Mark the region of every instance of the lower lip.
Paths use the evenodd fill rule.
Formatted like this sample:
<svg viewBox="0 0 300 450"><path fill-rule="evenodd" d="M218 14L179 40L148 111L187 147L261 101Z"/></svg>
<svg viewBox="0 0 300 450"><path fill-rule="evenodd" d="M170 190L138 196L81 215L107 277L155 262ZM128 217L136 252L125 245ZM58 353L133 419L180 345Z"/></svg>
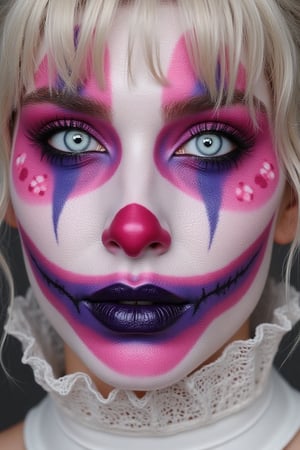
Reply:
<svg viewBox="0 0 300 450"><path fill-rule="evenodd" d="M165 324L166 328L162 333L149 333L148 329L142 333L138 332L129 334L127 330L122 334L123 339L108 326L104 326L94 315L92 311L98 304L96 296L93 301L84 298L91 292L97 292L104 286L109 286L121 282L126 282L130 278L128 273L119 273L104 277L89 277L67 272L46 260L21 228L25 252L32 275L33 286L37 283L44 296L44 302L49 301L58 312L66 321L82 341L87 349L87 355L91 352L99 362L108 368L107 382L116 373L126 376L131 383L132 377L137 380L136 390L140 388L145 389L144 380L150 377L164 377L169 372L179 366L196 345L200 338L213 321L219 317L243 299L254 282L259 270L263 271L266 266L264 262L268 260L264 253L270 243L269 234L273 219L257 240L236 259L223 269L206 276L182 277L169 277L146 273L140 276L139 283L149 283L149 279L153 284L166 287L186 297L191 291L193 299L200 290L199 286L208 285L218 279L227 280L230 273L235 274L241 266L247 268L256 252L257 257L248 271L241 275L241 282L232 284L232 290L218 298L213 297L205 302L205 307L195 312L193 303L172 325ZM80 293L82 299L78 305L70 302L71 298L66 295L69 291ZM114 306L124 306L128 312L128 305L114 303ZM137 305L139 313L147 305ZM65 327L67 337L72 336ZM52 279L60 281L58 285ZM82 289L89 285L90 289ZM143 301L142 297L136 301ZM65 331L61 329L63 337ZM156 339L151 340L153 334ZM105 328L108 333L103 333Z"/></svg>
<svg viewBox="0 0 300 450"><path fill-rule="evenodd" d="M90 310L94 317L110 330L115 332L128 334L139 333L146 333L161 332L175 323L192 305L166 305L162 304L146 305L128 305L100 302L98 303L84 302L85 307Z"/></svg>

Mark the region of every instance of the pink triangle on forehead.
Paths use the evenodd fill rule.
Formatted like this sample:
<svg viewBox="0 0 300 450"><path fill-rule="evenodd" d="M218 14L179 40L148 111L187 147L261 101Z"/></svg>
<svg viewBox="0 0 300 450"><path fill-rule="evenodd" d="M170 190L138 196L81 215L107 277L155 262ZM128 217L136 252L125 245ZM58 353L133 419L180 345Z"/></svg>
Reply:
<svg viewBox="0 0 300 450"><path fill-rule="evenodd" d="M246 70L242 63L239 63L236 77L235 84L235 90L240 92L243 93L246 91L246 82L247 78L246 74ZM228 81L230 76L230 75L227 70L226 77Z"/></svg>
<svg viewBox="0 0 300 450"><path fill-rule="evenodd" d="M170 84L164 88L162 94L162 105L163 107L171 103L180 101L192 95L197 87L198 84L196 75L192 66L187 49L184 36L181 36L176 45L172 54L167 74L167 78Z"/></svg>
<svg viewBox="0 0 300 450"><path fill-rule="evenodd" d="M88 75L82 91L84 95L102 103L107 107L111 109L112 105L112 91L111 74L110 53L108 47L109 46L105 46L103 71L104 77L104 86L100 87L95 74L93 71L92 57L90 54L88 70L87 73Z"/></svg>
<svg viewBox="0 0 300 450"><path fill-rule="evenodd" d="M169 82L168 86L164 87L162 94L162 105L163 107L173 102L181 101L193 95L198 95L205 94L206 90L204 82L198 79L191 62L189 56L184 36L181 36L176 45L172 54L167 74L167 78ZM238 67L235 87L237 91L245 92L246 88L246 71L241 62ZM216 68L216 78L218 78L218 74L219 68ZM228 72L226 76L227 81L229 77L229 73Z"/></svg>
<svg viewBox="0 0 300 450"><path fill-rule="evenodd" d="M86 72L87 74L84 84L82 86L78 85L78 94L83 95L101 103L111 109L112 103L112 98L110 60L109 48L106 45L104 53L104 62L103 66L104 80L104 87L101 88L93 71L92 57L90 53L88 59ZM43 88L49 86L49 65L47 53L42 60L34 77L35 83L35 89ZM59 76L55 73L55 84L58 89L63 89L64 85Z"/></svg>
<svg viewBox="0 0 300 450"><path fill-rule="evenodd" d="M36 71L34 79L35 83L35 88L37 89L48 86L49 84L49 75L48 60L47 55L45 55L40 64L37 71Z"/></svg>

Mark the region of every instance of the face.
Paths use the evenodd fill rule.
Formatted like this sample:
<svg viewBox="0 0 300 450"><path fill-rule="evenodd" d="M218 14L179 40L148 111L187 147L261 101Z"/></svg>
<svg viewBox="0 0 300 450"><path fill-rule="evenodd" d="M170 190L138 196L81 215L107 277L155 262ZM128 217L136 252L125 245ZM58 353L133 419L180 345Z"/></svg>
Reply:
<svg viewBox="0 0 300 450"><path fill-rule="evenodd" d="M60 95L49 93L46 57L36 73L35 88L27 93L17 121L11 163L11 192L22 240L27 269L35 295L48 317L64 340L96 376L114 386L132 389L154 389L172 384L194 370L229 340L249 316L261 294L268 271L276 216L285 181L279 167L265 110L269 103L269 96L262 77L256 88L258 129L253 126L248 109L240 100L245 87L242 64L232 104L215 111L202 80L196 78L189 60L183 37L184 30L180 24L175 7L161 6L158 25L162 63L169 82L165 87L152 78L141 56L137 40L134 55L134 83L128 83L127 66L128 9L118 12L106 46L105 59L105 89L100 89L91 70L75 96L64 93L62 81L57 77L55 86Z"/></svg>

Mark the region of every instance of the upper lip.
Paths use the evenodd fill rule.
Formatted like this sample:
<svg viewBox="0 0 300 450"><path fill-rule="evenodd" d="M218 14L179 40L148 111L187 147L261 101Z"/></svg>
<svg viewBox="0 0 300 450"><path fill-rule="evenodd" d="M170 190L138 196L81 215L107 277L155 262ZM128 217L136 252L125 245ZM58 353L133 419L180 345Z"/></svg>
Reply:
<svg viewBox="0 0 300 450"><path fill-rule="evenodd" d="M88 296L79 299L82 301L92 303L119 303L128 301L140 303L141 302L150 302L154 304L159 304L182 305L187 303L186 299L184 299L158 286L147 284L134 288L121 283L117 283L101 289Z"/></svg>
<svg viewBox="0 0 300 450"><path fill-rule="evenodd" d="M244 266L240 267L236 273L227 274L222 280L216 280L208 285L202 287L198 287L198 295L194 298L188 298L179 296L159 286L151 284L146 284L137 287L133 287L120 283L111 284L88 295L74 295L57 282L53 280L43 270L32 255L31 256L36 266L47 282L72 301L78 312L80 303L98 304L103 303L110 303L119 304L122 302L128 302L142 305L142 302L147 302L153 304L180 306L189 305L194 305L194 312L197 311L201 303L209 297L222 295L238 282L239 279L243 279L244 275L249 269L256 259L261 249L260 247L247 262Z"/></svg>
<svg viewBox="0 0 300 450"><path fill-rule="evenodd" d="M135 303L142 306L144 301L155 306L156 304L175 306L194 305L195 313L201 304L210 298L222 297L239 287L239 281L243 282L245 275L265 248L272 220L254 243L249 247L225 269L206 276L197 277L197 283L191 282L189 277L172 277L171 282L163 276L152 276L152 282L136 286L129 285L123 281L126 277L122 275L122 282L118 282L119 274L109 277L108 281L116 280L111 284L102 284L106 277L96 277L78 276L78 281L73 272L69 278L61 275L61 269L57 266L51 265L35 246L22 228L20 229L25 248L33 265L33 269L38 271L47 287L59 294L60 299L68 299L80 312L80 303L88 303L93 306L102 302L119 304L123 302ZM146 277L141 277L143 283Z"/></svg>

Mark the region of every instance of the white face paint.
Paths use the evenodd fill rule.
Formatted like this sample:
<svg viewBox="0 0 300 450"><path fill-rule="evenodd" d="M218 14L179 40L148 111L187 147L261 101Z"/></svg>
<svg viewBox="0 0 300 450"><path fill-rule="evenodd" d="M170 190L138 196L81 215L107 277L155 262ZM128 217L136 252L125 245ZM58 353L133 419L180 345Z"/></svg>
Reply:
<svg viewBox="0 0 300 450"><path fill-rule="evenodd" d="M161 42L162 63L169 80L169 86L162 86L152 78L141 57L137 36L134 70L135 83L128 85L127 68L128 9L119 11L109 36L105 58L106 90L99 89L92 74L73 96L64 94L50 96L47 83L47 64L44 60L36 76L36 92L29 92L19 115L11 164L11 188L14 207L19 221L27 268L35 294L46 314L64 340L96 376L112 385L132 389L153 389L172 384L195 369L222 346L241 326L256 305L264 285L268 270L273 237L274 222L285 182L278 165L266 116L262 110L256 114L260 129L254 130L247 108L238 99L244 84L239 77L234 104L214 112L202 82L196 79L188 59L176 7L161 6L157 27ZM268 95L262 79L255 94L262 104L268 104ZM61 88L61 81L57 80L57 90Z"/></svg>

